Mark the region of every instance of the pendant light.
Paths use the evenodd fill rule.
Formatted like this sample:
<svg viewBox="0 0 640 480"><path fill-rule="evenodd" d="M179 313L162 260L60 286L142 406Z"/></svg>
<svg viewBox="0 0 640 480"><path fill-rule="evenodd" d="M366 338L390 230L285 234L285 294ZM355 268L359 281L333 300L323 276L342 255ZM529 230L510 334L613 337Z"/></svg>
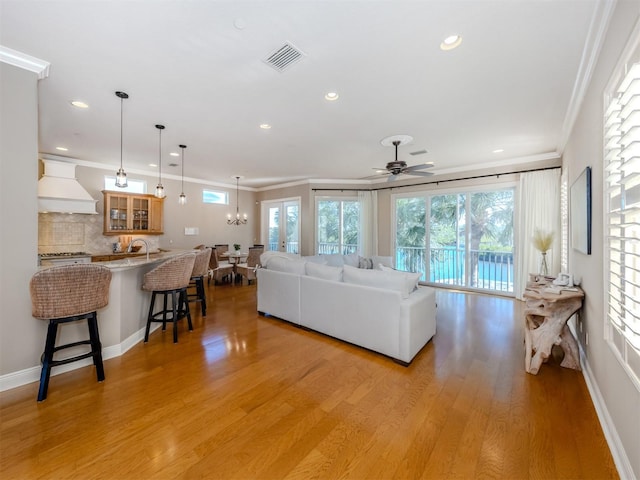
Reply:
<svg viewBox="0 0 640 480"><path fill-rule="evenodd" d="M116 180L115 185L120 188L126 188L128 185L126 172L123 169L123 100L129 98L128 94L124 92L118 91L114 94L121 99L121 113L120 146L120 168L116 174Z"/></svg>
<svg viewBox="0 0 640 480"><path fill-rule="evenodd" d="M155 191L155 196L158 198L165 198L165 193L164 188L162 184L161 177L161 159L162 143L161 138L162 130L166 127L158 124L154 126L159 130L159 174L158 186L157 184Z"/></svg>
<svg viewBox="0 0 640 480"><path fill-rule="evenodd" d="M187 202L187 198L184 192L184 149L188 146L184 145L178 145L181 149L182 153L182 182L181 193L179 196L179 204L184 206Z"/></svg>
<svg viewBox="0 0 640 480"><path fill-rule="evenodd" d="M240 176L236 176L236 190L237 194L236 207L236 214L235 218L232 218L231 214L227 214L227 224L239 226L247 223L248 218L246 212L241 219L239 212L239 182Z"/></svg>

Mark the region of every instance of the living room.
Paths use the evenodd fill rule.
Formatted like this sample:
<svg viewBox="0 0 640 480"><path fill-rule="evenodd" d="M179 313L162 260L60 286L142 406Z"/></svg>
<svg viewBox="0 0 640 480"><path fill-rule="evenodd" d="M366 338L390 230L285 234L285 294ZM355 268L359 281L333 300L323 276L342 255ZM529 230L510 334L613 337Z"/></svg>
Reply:
<svg viewBox="0 0 640 480"><path fill-rule="evenodd" d="M576 332L582 352L583 374L620 478L640 477L640 416L640 393L631 356L621 356L611 344L605 319L606 291L603 268L608 247L605 236L603 134L603 95L623 63L637 61L637 25L639 6L637 1L594 2L594 8L604 20L588 39L594 43L584 46L585 58L580 59L590 73L572 88L581 99L575 111L565 112L571 128L556 135L564 146L561 154L535 162L535 168L561 166L570 187L587 166L592 168L592 236L591 255L568 249L568 270L580 283L586 294L584 309ZM38 77L33 72L2 63L2 146L1 211L3 224L12 226L2 231L2 304L6 307L2 321L1 375L5 378L37 364L36 352L42 349L43 329L31 317L28 289L28 281L37 269L38 238L37 189L39 155L45 153L38 139L38 129L47 130L51 125L38 124ZM327 188L345 191L332 191L331 196L354 195L348 189L387 187L386 183L355 180L366 175L359 173L331 182L324 177L304 178L266 185L251 185L247 170L247 178L240 181L239 196L231 180L226 185L219 181L199 182L194 172L184 186L189 201L195 206L203 188L227 191L229 204L219 208L195 208L185 214L176 201L166 201L165 217L170 219L163 237L167 247L194 247L193 236L185 236L184 228L198 226L208 245L214 243L221 230L226 228L226 214L234 213L237 203L248 215L250 223L229 232L228 242L250 245L265 237L259 221L262 215L261 205L273 201L300 199L301 235L301 253L311 255L316 251L315 214L316 197L327 196ZM394 194L463 186L472 187L519 182L520 175L510 173L532 168L532 162L507 162L495 168L487 159L463 170L436 174L433 179L443 181L440 185L403 187L423 179L400 181L397 190L378 191L378 253L392 255L392 199ZM119 164L119 103L111 90L127 87L109 85L105 90L115 104L116 116L110 121L116 134L110 137L117 156L105 165L79 155L77 174L81 183L89 183L91 195L98 199L104 175L115 172ZM393 159L393 148L379 146L375 152L348 152L350 156L363 157L369 173ZM153 187L157 180L153 169L127 163L126 156L124 166L131 178L140 178ZM176 169L163 172L165 187L178 195L183 178ZM376 142L387 136L400 133L419 137L409 123L399 123L396 130L376 132ZM428 161L429 157L407 158L414 148L402 146L399 155L410 163ZM157 158L157 138L152 132L147 141L153 159ZM444 181L486 174L494 177L457 183ZM235 172L221 161L212 168L225 168L224 176L229 179ZM125 103L125 125L144 123L128 117ZM20 45L6 45L4 32L1 44L20 51ZM260 168L267 172L270 162L266 159ZM436 161L433 169L444 168L443 161ZM296 158L290 160L290 170L298 166ZM282 141L280 151L287 151L287 141ZM191 150L186 150L186 167ZM28 351L31 358L25 359L23 351ZM272 176L279 177L283 171L276 171ZM520 205L521 212L531 205ZM339 162L335 169L349 162ZM132 103L136 96L130 90Z"/></svg>

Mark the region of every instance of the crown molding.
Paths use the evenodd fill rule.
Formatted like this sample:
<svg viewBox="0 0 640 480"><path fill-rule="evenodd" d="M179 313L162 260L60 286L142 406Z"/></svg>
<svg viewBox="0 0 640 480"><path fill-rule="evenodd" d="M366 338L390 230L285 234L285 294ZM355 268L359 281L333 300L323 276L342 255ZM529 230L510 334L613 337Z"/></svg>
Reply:
<svg viewBox="0 0 640 480"><path fill-rule="evenodd" d="M556 150L562 154L570 136L591 80L609 25L618 0L599 0L595 5L592 17L572 93L566 113L561 132L561 136Z"/></svg>
<svg viewBox="0 0 640 480"><path fill-rule="evenodd" d="M6 63L32 72L36 73L39 80L48 77L49 73L50 62L45 61L35 57L30 56L16 50L0 45L0 62Z"/></svg>

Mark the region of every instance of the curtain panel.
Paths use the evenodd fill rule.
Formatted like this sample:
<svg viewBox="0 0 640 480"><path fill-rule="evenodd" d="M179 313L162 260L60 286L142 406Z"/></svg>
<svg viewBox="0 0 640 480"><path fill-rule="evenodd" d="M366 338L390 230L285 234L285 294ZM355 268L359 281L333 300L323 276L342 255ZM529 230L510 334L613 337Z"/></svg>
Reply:
<svg viewBox="0 0 640 480"><path fill-rule="evenodd" d="M514 288L516 298L521 299L530 273L539 273L541 258L541 254L531 242L536 229L547 232L554 232L554 238L552 246L547 253L547 261L550 275L555 275L560 271L561 225L561 168L549 170L524 173L520 175L518 236L520 248L516 260L516 276Z"/></svg>

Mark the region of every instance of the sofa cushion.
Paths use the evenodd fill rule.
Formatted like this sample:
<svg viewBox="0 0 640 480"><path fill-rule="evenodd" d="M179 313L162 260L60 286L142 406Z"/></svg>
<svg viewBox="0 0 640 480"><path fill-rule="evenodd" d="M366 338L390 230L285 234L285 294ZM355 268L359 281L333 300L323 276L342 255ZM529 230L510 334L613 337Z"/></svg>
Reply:
<svg viewBox="0 0 640 480"><path fill-rule="evenodd" d="M269 259L267 266L268 269L271 270L294 274L303 275L306 273L306 261L299 259L293 259L281 257L276 256Z"/></svg>
<svg viewBox="0 0 640 480"><path fill-rule="evenodd" d="M287 260L295 260L299 261L301 257L298 255L285 252L273 251L266 251L261 254L260 258L260 262L261 266L265 268L269 268L269 264L271 260L275 258L279 258Z"/></svg>
<svg viewBox="0 0 640 480"><path fill-rule="evenodd" d="M328 264L327 263L327 260L324 255L316 255L314 256L303 256L302 259L308 262L324 265Z"/></svg>
<svg viewBox="0 0 640 480"><path fill-rule="evenodd" d="M358 267L359 263L359 256L357 253L353 253L355 254L343 255L343 259L344 265L350 265L348 266Z"/></svg>
<svg viewBox="0 0 640 480"><path fill-rule="evenodd" d="M361 269L345 265L343 268L343 282L397 291L401 294L402 298L408 298L410 293L414 290L415 284L412 284L406 273L393 270L387 271L377 270ZM420 274L417 274L419 279Z"/></svg>
<svg viewBox="0 0 640 480"><path fill-rule="evenodd" d="M308 276L334 281L342 282L343 278L343 268L314 263L312 262L306 262L306 273Z"/></svg>
<svg viewBox="0 0 640 480"><path fill-rule="evenodd" d="M389 273L393 275L404 275L405 280L407 289L409 293L413 292L418 286L419 280L421 276L421 272L409 272L399 271L379 263L378 268L380 270Z"/></svg>
<svg viewBox="0 0 640 480"><path fill-rule="evenodd" d="M329 254L327 255L323 255L321 256L325 258L327 265L336 267L340 267L344 265L344 256L340 254Z"/></svg>
<svg viewBox="0 0 640 480"><path fill-rule="evenodd" d="M374 255L371 257L373 264L373 268L378 268L380 264L390 268L394 267L393 266L392 261L392 257L390 256L382 256Z"/></svg>

